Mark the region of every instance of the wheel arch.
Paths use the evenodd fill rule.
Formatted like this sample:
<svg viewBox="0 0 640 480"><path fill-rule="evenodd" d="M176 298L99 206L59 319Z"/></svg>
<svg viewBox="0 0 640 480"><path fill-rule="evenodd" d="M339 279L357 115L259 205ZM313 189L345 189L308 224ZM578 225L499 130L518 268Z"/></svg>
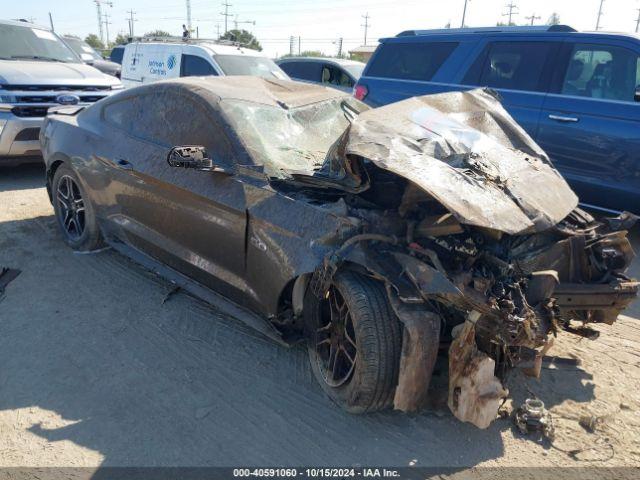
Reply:
<svg viewBox="0 0 640 480"><path fill-rule="evenodd" d="M52 193L51 189L54 176L56 172L61 165L66 164L71 165L70 158L63 154L57 154L47 163L46 176L46 187L47 191L50 201L52 201Z"/></svg>

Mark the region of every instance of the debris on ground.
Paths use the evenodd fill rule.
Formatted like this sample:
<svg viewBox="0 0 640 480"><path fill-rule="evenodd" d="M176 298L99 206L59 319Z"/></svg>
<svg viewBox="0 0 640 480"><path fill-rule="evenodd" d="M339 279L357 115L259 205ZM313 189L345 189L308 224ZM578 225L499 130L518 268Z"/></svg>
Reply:
<svg viewBox="0 0 640 480"><path fill-rule="evenodd" d="M529 398L515 411L514 422L522 434L540 433L550 440L554 439L555 430L550 412L545 407L544 402L538 399Z"/></svg>

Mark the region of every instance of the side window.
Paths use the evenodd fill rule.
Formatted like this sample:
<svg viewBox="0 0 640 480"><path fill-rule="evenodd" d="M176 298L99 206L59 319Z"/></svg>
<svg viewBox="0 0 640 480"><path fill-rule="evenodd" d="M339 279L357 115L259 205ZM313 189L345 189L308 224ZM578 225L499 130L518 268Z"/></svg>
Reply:
<svg viewBox="0 0 640 480"><path fill-rule="evenodd" d="M167 149L179 145L203 145L216 158L225 162L233 162L232 145L214 113L206 107L206 102L201 101L171 89L158 87L154 93L147 93L130 97L104 107L103 112L104 120L132 136Z"/></svg>
<svg viewBox="0 0 640 480"><path fill-rule="evenodd" d="M103 109L102 114L105 121L110 124L118 128L125 130L130 131L133 124L133 119L135 116L135 109L139 104L139 100L135 97L129 97L122 100L106 105Z"/></svg>
<svg viewBox="0 0 640 480"><path fill-rule="evenodd" d="M321 82L321 64L318 62L293 62L286 62L280 65L280 66L287 74L293 78L316 82Z"/></svg>
<svg viewBox="0 0 640 480"><path fill-rule="evenodd" d="M198 56L184 54L182 55L181 74L182 77L193 76L202 76L217 75L217 73L209 62L203 58Z"/></svg>
<svg viewBox="0 0 640 480"><path fill-rule="evenodd" d="M640 67L639 56L632 51L622 47L591 44L575 44L567 68L562 86L561 93L567 95L632 102L634 101L636 87L640 84Z"/></svg>
<svg viewBox="0 0 640 480"><path fill-rule="evenodd" d="M425 42L421 43L384 43L378 49L367 72L369 76L400 79L429 81L455 49L459 43L451 42Z"/></svg>
<svg viewBox="0 0 640 480"><path fill-rule="evenodd" d="M470 69L463 80L463 84L485 86L496 88L529 91L539 91L543 89L541 84L542 76L545 64L554 44L543 42L493 42L488 45L475 63Z"/></svg>
<svg viewBox="0 0 640 480"><path fill-rule="evenodd" d="M322 83L342 87L353 87L353 82L349 76L344 71L339 68L332 65L323 64L322 73Z"/></svg>

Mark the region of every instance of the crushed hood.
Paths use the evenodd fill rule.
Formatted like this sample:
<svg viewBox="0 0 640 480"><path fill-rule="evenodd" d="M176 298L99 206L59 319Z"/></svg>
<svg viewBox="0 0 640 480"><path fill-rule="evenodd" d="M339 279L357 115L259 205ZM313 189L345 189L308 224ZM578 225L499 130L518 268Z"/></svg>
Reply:
<svg viewBox="0 0 640 480"><path fill-rule="evenodd" d="M578 198L551 164L548 157L504 109L492 91L477 90L416 97L360 113L351 125L349 134L344 137L344 153L348 156L355 155L371 161L379 167L403 177L412 182L447 208L461 223L488 228L510 234L545 230L565 218L578 204Z"/></svg>

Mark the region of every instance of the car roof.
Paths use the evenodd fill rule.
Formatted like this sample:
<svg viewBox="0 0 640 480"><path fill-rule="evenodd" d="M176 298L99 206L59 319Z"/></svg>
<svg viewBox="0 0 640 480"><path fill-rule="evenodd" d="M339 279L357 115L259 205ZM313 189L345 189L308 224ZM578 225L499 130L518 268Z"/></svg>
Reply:
<svg viewBox="0 0 640 480"><path fill-rule="evenodd" d="M276 63L285 63L294 61L313 62L320 62L333 63L339 65L360 65L364 67L365 63L357 61L346 59L327 57L287 57L276 60Z"/></svg>
<svg viewBox="0 0 640 480"><path fill-rule="evenodd" d="M0 20L0 24L8 25L25 27L30 28L34 28L44 30L49 30L50 32L50 29L44 26L32 23L25 21L4 20Z"/></svg>
<svg viewBox="0 0 640 480"><path fill-rule="evenodd" d="M205 98L210 104L214 106L223 100L238 100L251 103L287 109L299 107L335 98L349 97L350 95L339 90L305 82L300 82L291 80L269 79L252 76L203 76L201 77L184 77L156 82L129 89L125 93L132 92L137 95L154 92L161 88L189 91Z"/></svg>
<svg viewBox="0 0 640 480"><path fill-rule="evenodd" d="M250 56L267 57L265 54L259 51L240 46L224 44L220 44L213 41L183 42L148 41L142 42L133 42L126 45L145 45L164 46L199 47L205 49L211 54L216 55L243 55Z"/></svg>
<svg viewBox="0 0 640 480"><path fill-rule="evenodd" d="M636 39L640 39L640 35L636 33L599 31L579 31L567 25L546 25L542 26L507 26L485 27L472 27L445 29L419 30L406 30L401 32L394 37L387 37L379 39L381 43L392 41L397 42L403 39L408 39L421 37L423 38L432 35L448 36L473 35L491 35L495 34L522 35L551 35L564 34L572 36L591 35L626 37Z"/></svg>

